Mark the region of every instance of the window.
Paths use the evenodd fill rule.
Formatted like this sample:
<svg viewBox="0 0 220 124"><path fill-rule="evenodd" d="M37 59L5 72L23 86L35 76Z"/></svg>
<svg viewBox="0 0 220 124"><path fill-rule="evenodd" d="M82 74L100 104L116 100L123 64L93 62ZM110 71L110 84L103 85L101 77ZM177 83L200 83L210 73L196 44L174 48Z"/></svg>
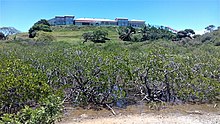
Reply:
<svg viewBox="0 0 220 124"><path fill-rule="evenodd" d="M82 25L91 25L88 23L82 22Z"/></svg>

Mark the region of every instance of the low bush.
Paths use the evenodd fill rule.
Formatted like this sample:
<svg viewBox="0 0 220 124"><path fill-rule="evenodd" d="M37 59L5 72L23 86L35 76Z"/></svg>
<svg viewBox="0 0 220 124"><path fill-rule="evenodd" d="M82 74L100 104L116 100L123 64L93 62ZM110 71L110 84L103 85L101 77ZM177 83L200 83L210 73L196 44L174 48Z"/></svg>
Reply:
<svg viewBox="0 0 220 124"><path fill-rule="evenodd" d="M220 42L216 42L215 45L216 46L220 46Z"/></svg>
<svg viewBox="0 0 220 124"><path fill-rule="evenodd" d="M87 32L85 34L84 32L82 36L84 40L83 43L84 43L88 41L91 41L95 43L105 43L107 39L108 40L109 40L111 39L107 38L108 34L107 31L101 30L96 30L92 32Z"/></svg>
<svg viewBox="0 0 220 124"><path fill-rule="evenodd" d="M5 38L5 37L4 33L0 32L0 40L4 40Z"/></svg>
<svg viewBox="0 0 220 124"><path fill-rule="evenodd" d="M0 123L19 124L51 124L55 123L55 121L61 117L63 107L62 102L60 98L54 95L51 95L44 99L43 99L38 107L32 108L28 106L24 106L26 107L24 108L16 114L4 114L0 119Z"/></svg>
<svg viewBox="0 0 220 124"><path fill-rule="evenodd" d="M51 34L53 33L40 31L38 32L37 33L35 39L35 41L40 42L51 42L55 40L55 37Z"/></svg>
<svg viewBox="0 0 220 124"><path fill-rule="evenodd" d="M134 42L141 42L142 41L142 37L141 34L133 34L131 37L131 41Z"/></svg>
<svg viewBox="0 0 220 124"><path fill-rule="evenodd" d="M44 124L49 124L54 121L58 113L60 113L61 108L60 105L62 104L58 95L52 95L57 93L47 84L47 78L45 74L41 71L39 71L35 68L31 67L30 64L23 61L12 54L8 55L4 53L0 53L1 58L0 63L0 84L1 82L0 89L0 123L10 123L21 124L25 123L30 124L37 124L35 123Z"/></svg>
<svg viewBox="0 0 220 124"><path fill-rule="evenodd" d="M51 32L52 32L51 27L50 29L50 25L47 20L43 19L41 19L41 20L35 23L29 30L29 38L34 38L36 35L38 31Z"/></svg>
<svg viewBox="0 0 220 124"><path fill-rule="evenodd" d="M161 27L157 28L153 26L149 25L147 26L146 26L141 29L137 29L130 27L120 27L117 29L118 35L119 33L119 38L124 41L128 41L139 42L149 40L154 40L163 39L170 40L174 38L175 36L175 34L166 29Z"/></svg>

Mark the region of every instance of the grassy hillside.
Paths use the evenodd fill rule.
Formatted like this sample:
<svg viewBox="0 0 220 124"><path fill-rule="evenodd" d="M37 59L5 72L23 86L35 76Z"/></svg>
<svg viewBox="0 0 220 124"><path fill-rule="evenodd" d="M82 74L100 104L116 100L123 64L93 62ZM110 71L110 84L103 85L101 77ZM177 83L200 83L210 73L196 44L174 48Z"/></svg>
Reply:
<svg viewBox="0 0 220 124"><path fill-rule="evenodd" d="M26 33L16 35L16 41L0 42L0 83L5 85L0 85L0 109L1 121L5 122L28 123L34 121L37 123L46 123L48 120L52 122L57 118L62 107L64 101L68 102L74 106L81 106L110 107L114 106L123 107L137 102L141 100L148 102L162 103L166 102L179 103L191 102L196 103L216 102L219 100L220 86L220 47L215 46L211 43L206 43L198 45L184 45L166 40L160 40L140 42L128 42L120 40L116 31L116 27L87 27L62 26L58 27L52 27L53 31L51 34L56 40L49 42L34 41L28 38ZM90 42L82 43L81 35L85 32L96 30L99 29L108 31L108 36L111 40L103 44ZM209 34L216 42L219 40L219 30Z"/></svg>
<svg viewBox="0 0 220 124"><path fill-rule="evenodd" d="M194 42L199 42L201 45L201 43L204 44L208 44L206 43L210 44L214 44L216 46L220 46L220 30L216 30L210 33L203 34L203 35L194 39Z"/></svg>

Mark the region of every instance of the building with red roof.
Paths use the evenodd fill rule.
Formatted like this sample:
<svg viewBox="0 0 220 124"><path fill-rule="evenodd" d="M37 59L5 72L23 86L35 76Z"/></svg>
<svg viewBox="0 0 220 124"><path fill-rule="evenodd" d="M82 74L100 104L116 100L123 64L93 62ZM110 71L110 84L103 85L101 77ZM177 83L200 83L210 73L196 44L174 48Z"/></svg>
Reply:
<svg viewBox="0 0 220 124"><path fill-rule="evenodd" d="M75 19L74 20L75 16L54 16L56 17L49 20L47 21L51 24L50 25L56 26L54 25L74 25L81 26L85 25L98 26L131 26L135 28L139 28L144 26L145 25L145 21L143 20L128 20L128 18L115 18L115 20L107 19L91 18L81 18Z"/></svg>

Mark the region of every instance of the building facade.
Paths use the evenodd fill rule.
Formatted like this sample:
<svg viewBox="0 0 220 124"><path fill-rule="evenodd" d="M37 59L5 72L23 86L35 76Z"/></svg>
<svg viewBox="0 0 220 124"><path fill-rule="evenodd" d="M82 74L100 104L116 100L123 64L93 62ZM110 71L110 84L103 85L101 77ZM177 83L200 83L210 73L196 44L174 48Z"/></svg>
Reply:
<svg viewBox="0 0 220 124"><path fill-rule="evenodd" d="M120 26L129 26L129 22L127 18L116 18L115 20L117 21L119 27Z"/></svg>
<svg viewBox="0 0 220 124"><path fill-rule="evenodd" d="M136 28L144 27L142 26L145 25L145 21L141 20L130 20L129 22L129 26Z"/></svg>
<svg viewBox="0 0 220 124"><path fill-rule="evenodd" d="M100 26L117 26L117 21L108 19L104 19L90 18L77 18L79 19L75 19L75 25L80 25L78 26L85 25Z"/></svg>
<svg viewBox="0 0 220 124"><path fill-rule="evenodd" d="M115 20L107 19L90 18L82 18L74 19L75 16L54 16L56 17L49 20L48 19L49 24L53 26L60 25L76 25L81 26L85 25L98 26L131 26L135 28L139 28L144 26L145 25L145 21L143 20L128 20L128 18L116 18Z"/></svg>
<svg viewBox="0 0 220 124"><path fill-rule="evenodd" d="M73 25L74 23L74 16L54 16L56 17L49 20L48 21L49 24L53 26L60 25Z"/></svg>

